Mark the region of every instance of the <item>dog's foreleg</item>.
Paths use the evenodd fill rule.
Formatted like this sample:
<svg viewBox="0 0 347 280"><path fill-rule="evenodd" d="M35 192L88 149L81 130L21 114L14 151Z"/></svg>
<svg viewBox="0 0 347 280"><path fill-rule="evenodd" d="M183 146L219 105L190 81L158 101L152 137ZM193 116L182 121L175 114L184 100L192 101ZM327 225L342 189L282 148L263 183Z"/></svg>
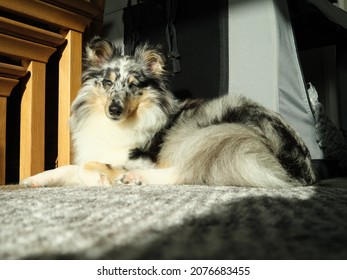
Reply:
<svg viewBox="0 0 347 280"><path fill-rule="evenodd" d="M95 186L110 186L114 185L117 179L118 178L123 175L128 171L126 169L114 167L108 164L101 163L97 162L89 162L84 164L83 164L79 170L79 175L80 179L84 182L84 185Z"/></svg>
<svg viewBox="0 0 347 280"><path fill-rule="evenodd" d="M27 178L21 181L20 184L26 185L30 187L53 186L74 185L80 185L81 181L79 175L79 166L75 165L67 165L61 167L43 172Z"/></svg>
<svg viewBox="0 0 347 280"><path fill-rule="evenodd" d="M119 178L120 183L127 184L145 185L148 184L159 185L164 184L162 185L171 184L180 184L179 178L179 174L176 167L170 167L168 168L146 169L136 169L128 172Z"/></svg>
<svg viewBox="0 0 347 280"><path fill-rule="evenodd" d="M60 167L55 169L49 170L27 178L20 182L20 184L24 184L30 187L53 186L109 186L113 185L117 178L123 174L127 171L121 168L116 168L111 166L107 164L96 162L88 162L80 166L74 165L68 165Z"/></svg>

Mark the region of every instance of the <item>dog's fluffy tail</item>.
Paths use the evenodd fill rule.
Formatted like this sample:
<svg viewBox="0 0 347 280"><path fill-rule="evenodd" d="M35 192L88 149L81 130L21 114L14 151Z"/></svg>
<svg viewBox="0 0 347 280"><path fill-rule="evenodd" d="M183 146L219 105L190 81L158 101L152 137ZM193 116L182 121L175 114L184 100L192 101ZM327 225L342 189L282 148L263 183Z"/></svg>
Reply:
<svg viewBox="0 0 347 280"><path fill-rule="evenodd" d="M250 130L241 125L235 124L222 124L215 126L208 127L196 131L180 143L180 147L186 156L184 160L180 159L176 161L180 174L180 180L183 183L217 185L253 186L256 187L282 187L304 185L304 183L290 176L273 153L266 144L263 139Z"/></svg>

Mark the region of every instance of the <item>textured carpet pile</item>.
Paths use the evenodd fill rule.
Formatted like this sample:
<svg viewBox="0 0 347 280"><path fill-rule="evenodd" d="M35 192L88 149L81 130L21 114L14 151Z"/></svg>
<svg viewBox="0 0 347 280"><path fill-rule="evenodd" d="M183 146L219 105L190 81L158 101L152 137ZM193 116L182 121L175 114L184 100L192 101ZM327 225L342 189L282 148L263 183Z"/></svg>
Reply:
<svg viewBox="0 0 347 280"><path fill-rule="evenodd" d="M347 259L347 179L340 179L326 182L323 186L270 189L255 188L191 186L71 187L57 187L32 189L21 186L0 186L0 259Z"/></svg>

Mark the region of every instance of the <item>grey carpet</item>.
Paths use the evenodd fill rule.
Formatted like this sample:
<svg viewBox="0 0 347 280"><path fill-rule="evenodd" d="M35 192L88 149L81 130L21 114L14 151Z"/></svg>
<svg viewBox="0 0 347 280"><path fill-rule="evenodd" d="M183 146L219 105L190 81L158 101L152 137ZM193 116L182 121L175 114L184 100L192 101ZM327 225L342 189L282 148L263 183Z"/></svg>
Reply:
<svg viewBox="0 0 347 280"><path fill-rule="evenodd" d="M31 189L19 186L5 186L0 188L0 259L347 259L347 179L326 181L323 186L283 189L193 186L101 187L60 187Z"/></svg>

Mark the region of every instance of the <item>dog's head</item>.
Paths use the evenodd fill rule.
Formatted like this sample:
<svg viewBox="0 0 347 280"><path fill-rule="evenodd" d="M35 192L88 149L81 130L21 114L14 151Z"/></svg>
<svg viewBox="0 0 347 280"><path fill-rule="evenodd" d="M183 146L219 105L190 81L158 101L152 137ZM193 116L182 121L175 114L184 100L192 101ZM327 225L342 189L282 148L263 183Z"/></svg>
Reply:
<svg viewBox="0 0 347 280"><path fill-rule="evenodd" d="M153 108L154 105L164 111L170 109L170 103L168 99L171 94L167 92L164 66L164 57L156 48L152 48L147 44L143 44L136 49L134 56L124 56L122 53L122 48L116 46L110 41L96 37L87 44L85 58L84 56L83 86L89 88L92 93L95 106L103 107L104 112L109 119L117 121L129 120L133 118L138 118L143 111Z"/></svg>

